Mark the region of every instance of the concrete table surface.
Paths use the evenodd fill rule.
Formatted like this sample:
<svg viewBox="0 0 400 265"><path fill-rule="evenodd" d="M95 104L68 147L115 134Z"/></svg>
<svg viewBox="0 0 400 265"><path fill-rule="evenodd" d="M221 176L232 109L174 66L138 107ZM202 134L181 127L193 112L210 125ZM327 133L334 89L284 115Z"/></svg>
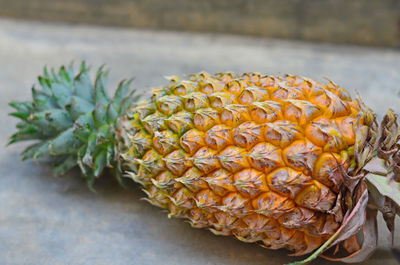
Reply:
<svg viewBox="0 0 400 265"><path fill-rule="evenodd" d="M9 135L14 131L16 120L6 115L12 110L6 104L11 100L26 100L30 98L30 87L44 65L54 66L84 59L96 67L104 63L111 69L110 86L114 87L119 79L136 76L135 87L142 89L164 83L163 75L186 74L203 70L214 72L229 70L240 72L253 71L273 74L286 73L296 73L320 80L324 77L328 77L353 92L358 89L367 103L381 115L389 106L400 112L400 52L395 50L306 43L244 37L149 31L69 25L52 25L43 23L0 19L0 122L0 143L4 146ZM296 260L284 250L275 251L263 249L255 244L246 244L230 237L216 236L207 231L196 229L179 219L168 219L166 213L139 199L144 196L139 187L133 183L126 189L122 189L110 178L105 178L96 184L97 194L89 192L76 170L63 178L53 178L50 168L46 164L36 165L31 161L21 162L18 154L24 149L25 143L3 148L0 158L0 264L163 264L167 265L182 264L196 265L205 264L250 265L281 264ZM389 251L388 232L380 219L380 248L365 264L396 264ZM320 259L313 264L334 264Z"/></svg>

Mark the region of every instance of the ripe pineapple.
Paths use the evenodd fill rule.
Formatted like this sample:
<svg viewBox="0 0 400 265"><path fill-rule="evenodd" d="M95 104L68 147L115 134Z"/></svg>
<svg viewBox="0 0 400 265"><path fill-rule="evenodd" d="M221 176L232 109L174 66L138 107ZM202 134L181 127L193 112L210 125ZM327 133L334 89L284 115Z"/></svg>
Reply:
<svg viewBox="0 0 400 265"><path fill-rule="evenodd" d="M218 235L232 235L245 242L257 242L270 249L286 248L293 251L295 255L303 255L315 251L306 263L333 245L342 246L351 256L337 259L347 262L359 262L372 254L371 242L376 242L375 229L377 208L382 211L392 232L394 216L399 213L399 196L386 190L399 190L399 163L398 140L400 135L395 116L390 110L379 126L374 115L360 100L353 100L345 90L331 81L326 84L295 75L287 75L282 77L248 73L238 75L231 73L220 73L213 75L203 72L192 75L187 79L171 76L167 85L153 89L151 97L141 102L128 90L131 80L121 82L112 99L108 96L106 86L106 72L99 68L94 85L90 82L87 68L83 62L79 73L75 74L72 67L61 67L58 74L46 70L39 80L42 90L32 89L33 102L14 102L9 104L18 111L10 114L22 120L17 126L18 130L11 138L10 143L25 140L39 140L23 152L23 158L54 157L56 174L62 174L79 165L91 189L106 167L112 169L118 181L123 182L122 176L127 176L141 184L149 202L168 211L170 217L185 218L195 227L208 229ZM373 236L365 236L361 246L356 236L362 229Z"/></svg>

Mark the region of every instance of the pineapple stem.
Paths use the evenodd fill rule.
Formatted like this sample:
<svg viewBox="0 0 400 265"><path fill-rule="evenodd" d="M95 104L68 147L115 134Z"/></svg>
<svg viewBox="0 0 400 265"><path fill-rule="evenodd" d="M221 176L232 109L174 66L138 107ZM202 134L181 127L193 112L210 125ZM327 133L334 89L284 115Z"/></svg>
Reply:
<svg viewBox="0 0 400 265"><path fill-rule="evenodd" d="M285 265L300 265L307 264L314 260L315 259L327 249L331 244L336 239L340 232L338 229L335 234L334 234L321 246L311 255L307 258L301 261L299 261L287 264Z"/></svg>
<svg viewBox="0 0 400 265"><path fill-rule="evenodd" d="M9 144L29 140L35 141L22 152L22 159L50 158L54 163L54 174L63 175L74 167L79 166L88 184L89 188L93 190L94 181L102 174L105 168L111 168L119 182L122 183L121 172L117 142L115 131L118 126L119 118L123 116L127 110L139 97L133 95L135 91L129 88L132 79L120 82L112 98L107 93L107 79L108 71L103 70L103 66L97 70L95 81L93 83L89 76L90 68L82 61L79 71L75 72L72 64L67 67L61 66L57 74L53 69L49 70L45 67L43 75L38 77L39 89L32 87L32 101L22 102L12 102L8 104L17 111L8 114L21 120L17 125L17 132L10 137Z"/></svg>

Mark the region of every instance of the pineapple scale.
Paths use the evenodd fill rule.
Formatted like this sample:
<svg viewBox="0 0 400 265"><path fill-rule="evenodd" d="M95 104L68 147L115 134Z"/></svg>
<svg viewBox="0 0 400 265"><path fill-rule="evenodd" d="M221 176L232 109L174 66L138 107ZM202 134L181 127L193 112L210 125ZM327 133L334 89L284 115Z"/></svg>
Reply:
<svg viewBox="0 0 400 265"><path fill-rule="evenodd" d="M208 229L218 235L232 235L245 242L259 242L264 246L272 249L285 248L295 251L295 255L303 255L316 249L333 234L340 225L330 211L334 206L339 188L343 181L338 168L339 164L346 169L351 165L355 140L355 128L362 123L360 107L344 89L331 82L324 84L299 76L288 75L281 77L249 73L238 75L223 73L213 75L203 72L184 80L176 76L170 77L168 86L153 89L151 98L129 110L121 125L123 140L121 146L124 169L135 181L141 184L149 202L159 207L168 209L170 217L187 218L194 227Z"/></svg>

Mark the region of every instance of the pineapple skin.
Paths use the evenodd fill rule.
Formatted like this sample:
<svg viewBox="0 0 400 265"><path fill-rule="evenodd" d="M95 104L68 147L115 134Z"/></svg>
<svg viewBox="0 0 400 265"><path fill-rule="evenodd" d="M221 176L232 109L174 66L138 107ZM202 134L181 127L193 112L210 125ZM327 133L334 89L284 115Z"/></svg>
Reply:
<svg viewBox="0 0 400 265"><path fill-rule="evenodd" d="M332 212L343 178L340 169L347 171L354 165L354 149L357 128L363 125L363 115L359 103L353 100L345 90L332 82L325 84L299 76L288 75L281 77L249 73L238 75L223 73L213 75L203 72L184 80L176 76L169 77L169 84L152 90L151 98L128 110L126 115L121 121L118 135L123 168L127 175L142 185L148 201L154 205L169 210L169 217L187 218L194 227L208 229L218 235L232 235L244 242L258 242L270 249L286 248L293 251L295 255L303 255L316 249L330 237L339 227L341 221Z"/></svg>

